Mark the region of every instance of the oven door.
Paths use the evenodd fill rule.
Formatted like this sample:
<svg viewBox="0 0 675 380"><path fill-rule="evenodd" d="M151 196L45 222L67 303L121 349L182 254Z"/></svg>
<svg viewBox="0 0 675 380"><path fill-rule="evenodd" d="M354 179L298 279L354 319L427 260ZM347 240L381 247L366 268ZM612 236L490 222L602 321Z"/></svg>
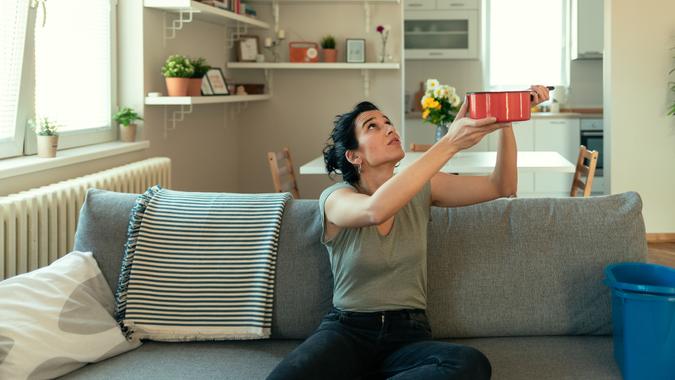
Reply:
<svg viewBox="0 0 675 380"><path fill-rule="evenodd" d="M587 146L585 147L590 150L594 150L599 152L598 161L596 167L600 171L595 175L599 175L602 173L603 165L604 154L603 149L603 131L581 131L580 138L581 145Z"/></svg>

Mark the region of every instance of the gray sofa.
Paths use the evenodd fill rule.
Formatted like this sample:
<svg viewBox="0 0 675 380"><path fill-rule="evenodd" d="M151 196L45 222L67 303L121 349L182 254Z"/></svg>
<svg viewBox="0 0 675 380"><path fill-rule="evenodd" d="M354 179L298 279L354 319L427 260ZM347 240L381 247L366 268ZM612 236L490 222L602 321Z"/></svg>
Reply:
<svg viewBox="0 0 675 380"><path fill-rule="evenodd" d="M433 208L428 240L428 313L435 338L477 347L491 360L494 379L620 379L620 372L613 359L609 290L602 284L604 266L614 262L645 260L647 250L641 200L636 192L584 199L501 199L478 205L453 209ZM332 279L326 251L319 241L320 227L317 200L295 200L288 203L283 216L279 245L274 304L272 340L180 343L145 342L140 348L96 364L91 364L64 377L70 379L188 378L193 379L262 379L289 352L311 333L331 304ZM136 195L91 189L81 210L74 250L92 251L112 289L116 287L128 219Z"/></svg>

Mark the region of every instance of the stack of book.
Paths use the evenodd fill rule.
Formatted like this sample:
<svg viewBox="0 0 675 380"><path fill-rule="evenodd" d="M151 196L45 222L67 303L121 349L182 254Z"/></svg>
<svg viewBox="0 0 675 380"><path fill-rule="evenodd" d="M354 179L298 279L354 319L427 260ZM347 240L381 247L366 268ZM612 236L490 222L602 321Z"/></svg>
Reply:
<svg viewBox="0 0 675 380"><path fill-rule="evenodd" d="M242 0L197 0L202 3L216 7L221 9L248 16L252 17L256 17L256 12L250 4L242 3Z"/></svg>

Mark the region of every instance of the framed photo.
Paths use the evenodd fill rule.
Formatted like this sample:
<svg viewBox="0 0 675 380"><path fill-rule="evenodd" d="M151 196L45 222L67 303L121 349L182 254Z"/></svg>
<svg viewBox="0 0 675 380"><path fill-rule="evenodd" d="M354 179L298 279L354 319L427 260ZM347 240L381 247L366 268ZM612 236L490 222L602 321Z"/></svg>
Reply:
<svg viewBox="0 0 675 380"><path fill-rule="evenodd" d="M347 39L346 41L347 59L347 63L366 63L365 52L365 39Z"/></svg>
<svg viewBox="0 0 675 380"><path fill-rule="evenodd" d="M213 95L213 92L209 83L208 79L206 75L204 75L203 79L202 77L201 88L201 94L205 96L212 95Z"/></svg>
<svg viewBox="0 0 675 380"><path fill-rule="evenodd" d="M212 93L211 95L230 95L225 78L221 69L219 68L210 68L206 74L207 81L209 86Z"/></svg>
<svg viewBox="0 0 675 380"><path fill-rule="evenodd" d="M236 46L237 60L240 62L256 62L257 57L260 52L259 45L259 40L258 36L250 35L245 35L240 37L237 41Z"/></svg>

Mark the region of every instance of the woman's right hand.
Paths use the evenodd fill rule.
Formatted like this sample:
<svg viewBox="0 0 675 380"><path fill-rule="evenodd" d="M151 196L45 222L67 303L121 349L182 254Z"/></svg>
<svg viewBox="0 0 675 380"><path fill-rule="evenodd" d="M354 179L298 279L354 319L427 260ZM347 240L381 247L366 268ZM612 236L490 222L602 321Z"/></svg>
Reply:
<svg viewBox="0 0 675 380"><path fill-rule="evenodd" d="M466 98L457 114L448 131L441 141L445 144L449 144L457 151L467 149L475 145L482 140L485 135L509 125L508 123L496 123L496 117L491 117L480 119L471 119L465 116L468 108L468 102Z"/></svg>

